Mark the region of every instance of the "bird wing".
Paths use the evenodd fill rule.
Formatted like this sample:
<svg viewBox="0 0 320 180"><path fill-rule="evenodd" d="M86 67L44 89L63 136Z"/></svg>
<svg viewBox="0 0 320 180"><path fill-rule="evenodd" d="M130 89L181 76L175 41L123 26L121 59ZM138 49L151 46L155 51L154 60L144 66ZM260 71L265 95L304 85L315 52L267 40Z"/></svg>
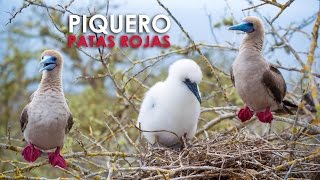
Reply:
<svg viewBox="0 0 320 180"><path fill-rule="evenodd" d="M20 116L20 120L21 130L23 133L27 125L28 121L28 111L27 113L28 109L28 105L30 104L27 104L24 108Z"/></svg>
<svg viewBox="0 0 320 180"><path fill-rule="evenodd" d="M231 65L230 72L230 77L233 84L234 87L235 85L235 81L233 71L233 69Z"/></svg>
<svg viewBox="0 0 320 180"><path fill-rule="evenodd" d="M269 93L274 99L274 100L280 104L281 104L284 97L286 93L286 84L284 79L281 73L277 68L270 64L269 66L269 70L265 71L262 78L262 82Z"/></svg>
<svg viewBox="0 0 320 180"><path fill-rule="evenodd" d="M65 130L66 135L71 129L74 123L72 114L70 113L69 112L69 116Z"/></svg>

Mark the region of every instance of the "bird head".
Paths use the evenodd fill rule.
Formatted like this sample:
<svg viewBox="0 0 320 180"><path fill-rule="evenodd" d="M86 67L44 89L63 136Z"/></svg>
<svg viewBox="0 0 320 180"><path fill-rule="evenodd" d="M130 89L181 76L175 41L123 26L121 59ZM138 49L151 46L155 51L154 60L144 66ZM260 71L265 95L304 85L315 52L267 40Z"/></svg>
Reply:
<svg viewBox="0 0 320 180"><path fill-rule="evenodd" d="M58 51L52 50L47 50L43 52L41 56L41 60L39 64L40 68L39 72L45 71L49 71L48 72L55 70L53 69L60 69L63 63L63 60L61 55Z"/></svg>
<svg viewBox="0 0 320 180"><path fill-rule="evenodd" d="M229 30L237 30L242 31L247 33L251 33L257 31L257 30L261 30L263 29L263 25L262 21L258 18L254 16L249 16L245 18L239 24L229 27Z"/></svg>
<svg viewBox="0 0 320 180"><path fill-rule="evenodd" d="M201 98L199 90L198 85L202 79L202 72L199 66L192 60L187 59L184 59L177 61L170 66L168 78L170 78L180 82L187 86L187 87L195 96L199 102L200 104L201 102Z"/></svg>

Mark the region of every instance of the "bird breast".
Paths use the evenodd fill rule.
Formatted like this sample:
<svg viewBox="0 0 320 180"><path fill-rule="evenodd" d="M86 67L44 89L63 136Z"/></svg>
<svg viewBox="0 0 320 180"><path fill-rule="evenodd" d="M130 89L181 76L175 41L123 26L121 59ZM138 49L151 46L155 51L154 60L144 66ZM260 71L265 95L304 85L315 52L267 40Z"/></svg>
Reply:
<svg viewBox="0 0 320 180"><path fill-rule="evenodd" d="M267 90L262 82L262 77L264 72L268 70L268 66L267 62L263 60L259 60L259 56L244 56L240 52L239 55L235 61L232 66L234 75L236 89L239 95L242 99L246 105L255 111L264 111L267 107L271 107L271 109L278 109L277 104L274 100L269 94ZM257 58L255 59L249 59L251 58Z"/></svg>
<svg viewBox="0 0 320 180"><path fill-rule="evenodd" d="M65 133L65 129L69 115L69 109L66 102L64 96L58 93L51 92L43 94L36 93L32 101L29 105L28 112L28 123L26 128L24 132L25 137L28 142L32 143L40 149L45 150L53 149L59 146L62 147Z"/></svg>
<svg viewBox="0 0 320 180"><path fill-rule="evenodd" d="M197 122L200 112L200 104L196 98L192 93L187 87L187 86L181 83L181 85L172 85L167 82L157 88L154 94L147 94L153 97L149 102L146 107L141 109L138 121L141 123L141 127L143 130L152 131L166 130L167 131L174 132L180 139L185 133L190 140L194 136L197 126ZM169 146L175 144L180 141L176 136L171 133L165 132L147 132L143 135L150 141L148 142L154 143L155 139L158 138L158 140L161 144Z"/></svg>

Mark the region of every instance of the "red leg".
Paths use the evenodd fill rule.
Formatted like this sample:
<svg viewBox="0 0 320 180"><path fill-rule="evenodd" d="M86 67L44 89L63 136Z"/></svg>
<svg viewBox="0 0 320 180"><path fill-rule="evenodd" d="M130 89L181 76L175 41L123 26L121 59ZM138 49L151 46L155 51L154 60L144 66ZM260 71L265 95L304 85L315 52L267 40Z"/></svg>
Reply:
<svg viewBox="0 0 320 180"><path fill-rule="evenodd" d="M239 119L243 122L248 121L246 120L250 120L253 115L253 111L251 111L247 106L244 108L240 109L240 110L237 115Z"/></svg>
<svg viewBox="0 0 320 180"><path fill-rule="evenodd" d="M66 169L67 165L65 160L60 153L60 147L57 147L56 151L54 152L49 153L49 162L51 165L55 167L56 166L58 166L62 168Z"/></svg>
<svg viewBox="0 0 320 180"><path fill-rule="evenodd" d="M272 119L273 121L273 116L270 110L270 107L268 107L264 112L260 112L256 113L256 115L261 122L266 123L271 123Z"/></svg>
<svg viewBox="0 0 320 180"><path fill-rule="evenodd" d="M34 162L37 158L41 156L41 151L39 149L35 148L36 147L32 144L30 144L24 148L22 152L22 154L25 160L29 162Z"/></svg>

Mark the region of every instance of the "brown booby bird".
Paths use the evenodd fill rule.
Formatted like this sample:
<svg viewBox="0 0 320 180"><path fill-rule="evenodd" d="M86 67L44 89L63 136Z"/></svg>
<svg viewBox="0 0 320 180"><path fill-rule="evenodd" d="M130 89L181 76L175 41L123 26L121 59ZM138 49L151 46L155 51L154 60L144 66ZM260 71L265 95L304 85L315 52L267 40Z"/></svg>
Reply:
<svg viewBox="0 0 320 180"><path fill-rule="evenodd" d="M256 17L250 16L245 18L244 18L240 24L230 27L229 30L237 30L245 32L246 35L241 43L238 56L232 64L231 73L231 78L238 93L246 105L246 106L239 111L238 114L239 119L244 122L250 119L255 114L261 122L269 123L273 120L273 116L271 112L279 109L283 109L292 115L292 112L285 106L297 107L297 106L284 99L287 90L285 81L279 70L264 59L262 53L262 49L264 41L264 29L262 21Z"/></svg>
<svg viewBox="0 0 320 180"><path fill-rule="evenodd" d="M26 105L22 112L20 119L21 129L28 144L24 149L22 153L25 160L32 162L41 156L42 151L48 151L49 159L49 163L55 166L66 168L66 162L60 152L61 148L63 147L65 135L69 132L73 124L73 118L66 101L62 86L62 79L63 59L59 52L52 50L45 50L41 56L40 68L40 72L42 72L42 78L38 89L32 94L30 103Z"/></svg>

